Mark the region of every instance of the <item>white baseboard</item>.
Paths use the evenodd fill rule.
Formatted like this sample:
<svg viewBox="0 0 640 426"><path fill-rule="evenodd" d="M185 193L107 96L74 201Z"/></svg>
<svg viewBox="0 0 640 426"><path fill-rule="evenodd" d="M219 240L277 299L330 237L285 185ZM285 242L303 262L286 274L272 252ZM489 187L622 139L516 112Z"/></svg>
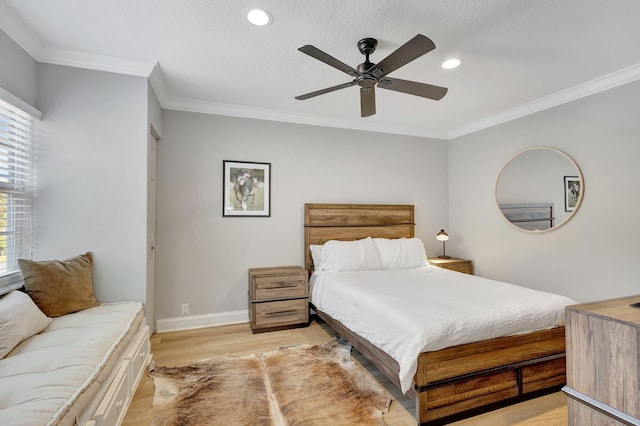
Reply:
<svg viewBox="0 0 640 426"><path fill-rule="evenodd" d="M190 315L156 320L156 328L158 333L181 330L194 329L207 327L249 322L249 313L247 309L240 311L235 311L220 313L197 315Z"/></svg>

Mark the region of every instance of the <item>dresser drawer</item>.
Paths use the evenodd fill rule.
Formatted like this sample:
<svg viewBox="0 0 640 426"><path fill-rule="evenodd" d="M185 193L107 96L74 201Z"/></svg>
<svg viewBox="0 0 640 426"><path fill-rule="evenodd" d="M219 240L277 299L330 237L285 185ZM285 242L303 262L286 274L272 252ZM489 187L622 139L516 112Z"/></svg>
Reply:
<svg viewBox="0 0 640 426"><path fill-rule="evenodd" d="M272 274L252 275L250 292L252 300L257 300L283 298L303 297L307 295L307 280L306 271L301 272Z"/></svg>
<svg viewBox="0 0 640 426"><path fill-rule="evenodd" d="M144 366L149 362L150 356L149 326L144 326L138 333L135 338L135 342L127 355L127 359L129 360L129 384L132 394L135 393L137 386L144 371Z"/></svg>
<svg viewBox="0 0 640 426"><path fill-rule="evenodd" d="M96 426L107 426L120 424L126 412L129 394L129 379L128 374L129 362L125 360L121 364L112 383L97 409L93 418L95 421Z"/></svg>
<svg viewBox="0 0 640 426"><path fill-rule="evenodd" d="M301 299L266 302L251 303L252 316L254 327L275 327L287 325L304 323L308 322L309 315L308 302L306 297Z"/></svg>
<svg viewBox="0 0 640 426"><path fill-rule="evenodd" d="M560 386L566 383L566 359L563 355L563 357L525 366L521 368L522 388L523 393L529 393L554 386Z"/></svg>

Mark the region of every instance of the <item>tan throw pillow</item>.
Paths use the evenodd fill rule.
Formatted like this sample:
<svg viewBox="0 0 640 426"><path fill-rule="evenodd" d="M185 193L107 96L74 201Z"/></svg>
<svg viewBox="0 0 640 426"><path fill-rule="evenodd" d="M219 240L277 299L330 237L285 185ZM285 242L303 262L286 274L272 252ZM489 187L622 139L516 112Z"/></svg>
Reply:
<svg viewBox="0 0 640 426"><path fill-rule="evenodd" d="M24 279L26 292L41 310L49 317L55 317L89 308L97 305L92 286L92 252L87 253L62 261L55 260L49 261L33 261L22 259L17 260Z"/></svg>

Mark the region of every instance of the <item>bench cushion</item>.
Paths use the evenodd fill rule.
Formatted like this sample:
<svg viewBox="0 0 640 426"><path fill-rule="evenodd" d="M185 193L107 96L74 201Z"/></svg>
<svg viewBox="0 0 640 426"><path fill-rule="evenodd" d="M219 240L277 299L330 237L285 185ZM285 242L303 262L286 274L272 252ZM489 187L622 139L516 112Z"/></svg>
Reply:
<svg viewBox="0 0 640 426"><path fill-rule="evenodd" d="M73 425L76 419L95 398L101 383L105 381L136 332L144 316L142 304L138 302L121 302L101 305L78 312L58 317L42 332L24 341L0 361L0 422L3 426L33 424L44 425Z"/></svg>

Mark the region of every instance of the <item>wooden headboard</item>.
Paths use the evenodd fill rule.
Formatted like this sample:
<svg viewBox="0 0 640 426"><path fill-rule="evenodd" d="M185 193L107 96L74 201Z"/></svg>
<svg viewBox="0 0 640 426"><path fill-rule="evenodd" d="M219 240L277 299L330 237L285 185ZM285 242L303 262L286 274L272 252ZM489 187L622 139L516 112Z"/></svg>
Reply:
<svg viewBox="0 0 640 426"><path fill-rule="evenodd" d="M305 267L310 273L314 269L309 246L313 244L322 244L330 240L355 240L368 237L377 238L399 238L403 237L410 238L414 237L414 205L355 204L305 204Z"/></svg>

